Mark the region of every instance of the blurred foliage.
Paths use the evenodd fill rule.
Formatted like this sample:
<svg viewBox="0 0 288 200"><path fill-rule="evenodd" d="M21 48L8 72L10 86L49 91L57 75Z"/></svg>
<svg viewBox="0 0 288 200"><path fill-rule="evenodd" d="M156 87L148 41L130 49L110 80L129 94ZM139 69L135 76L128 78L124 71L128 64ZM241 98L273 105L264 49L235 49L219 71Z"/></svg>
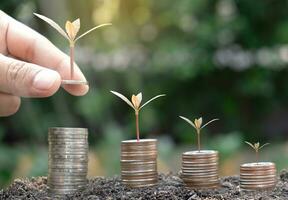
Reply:
<svg viewBox="0 0 288 200"><path fill-rule="evenodd" d="M179 1L165 0L108 0L66 1L1 0L0 5L1 9L46 36L63 51L68 52L68 47L64 40L52 29L33 17L32 12L42 13L62 24L68 19L81 18L83 31L96 24L112 22L113 26L99 30L80 41L76 49L76 59L90 83L90 91L85 97L74 97L61 90L52 97L44 99L22 99L22 107L16 115L0 120L0 185L7 183L21 167L19 163L34 163L21 175L45 175L47 168L46 152L48 127L61 126L79 126L89 128L89 136L92 162L90 175L111 175L119 172L120 141L124 139L135 138L134 112L108 92L112 90L118 91L128 96L142 91L147 98L166 92L166 97L158 100L143 109L140 120L141 137L159 137L160 170L179 170L181 152L195 148L196 136L192 128L178 118L179 114L192 118L203 116L205 121L220 117L220 121L208 127L203 133L203 143L205 147L219 150L221 154L222 174L238 173L238 163L254 160L251 153L246 147L242 150L244 140L273 144L263 152L263 159L275 161L280 169L287 166L287 144L282 141L287 139L288 125L288 70L287 66L288 60L288 2L284 0L265 0L261 1L241 0L183 0Z"/></svg>

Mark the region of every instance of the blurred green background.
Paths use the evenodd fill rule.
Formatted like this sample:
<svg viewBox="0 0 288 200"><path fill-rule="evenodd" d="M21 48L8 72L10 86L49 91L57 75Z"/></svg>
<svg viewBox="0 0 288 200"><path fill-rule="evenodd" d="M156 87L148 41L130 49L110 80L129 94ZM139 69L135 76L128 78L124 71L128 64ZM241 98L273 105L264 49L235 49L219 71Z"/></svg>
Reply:
<svg viewBox="0 0 288 200"><path fill-rule="evenodd" d="M52 97L43 99L22 98L22 105L18 113L13 116L0 119L0 186L5 188L14 178L47 175L47 133L48 127L62 126L85 127L89 128L90 155L89 176L112 176L120 172L119 164L120 146L121 140L135 138L134 114L131 108L108 91L115 90L127 96L143 91L144 101L162 92L168 95L144 108L140 115L140 129L142 138L159 138L159 172L179 172L181 165L181 152L196 149L196 135L193 129L177 116L182 115L191 119L202 115L205 122L213 118L221 118L202 132L202 145L207 149L218 149L221 154L221 175L237 174L241 163L254 161L254 153L243 141L270 143L262 152L261 159L276 162L279 170L288 167L288 10L288 0L264 0L260 1L242 0L183 0L179 1L167 0L87 0L83 1L69 0L0 0L0 9L44 35L63 51L68 53L68 44L57 32L40 20L33 17L33 12L44 14L64 26L66 20L81 17L82 32L93 26L110 21L114 25L100 29L81 40L76 47L76 61L83 71L90 83L90 92L84 97L74 97L68 94L62 89Z"/></svg>

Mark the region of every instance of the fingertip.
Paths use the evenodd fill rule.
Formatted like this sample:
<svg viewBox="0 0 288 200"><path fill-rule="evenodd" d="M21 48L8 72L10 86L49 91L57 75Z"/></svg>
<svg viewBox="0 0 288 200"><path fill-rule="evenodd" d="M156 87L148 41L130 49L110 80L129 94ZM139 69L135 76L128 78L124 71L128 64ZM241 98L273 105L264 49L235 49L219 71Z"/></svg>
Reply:
<svg viewBox="0 0 288 200"><path fill-rule="evenodd" d="M81 84L77 84L79 85L63 85L63 88L72 95L77 96L83 96L88 93L89 89L89 86L87 85Z"/></svg>
<svg viewBox="0 0 288 200"><path fill-rule="evenodd" d="M14 114L19 110L21 103L21 98L17 96L10 95L8 94L0 93L0 103L2 106L0 108L0 116L5 117L10 116Z"/></svg>
<svg viewBox="0 0 288 200"><path fill-rule="evenodd" d="M47 69L43 69L36 74L33 80L33 84L32 85L33 87L31 96L43 97L47 97L51 96L57 92L61 85L61 77L59 73L53 70Z"/></svg>
<svg viewBox="0 0 288 200"><path fill-rule="evenodd" d="M8 115L12 115L16 113L19 109L21 104L21 98L16 96L12 96L11 98L10 107L9 105L10 110L8 111Z"/></svg>

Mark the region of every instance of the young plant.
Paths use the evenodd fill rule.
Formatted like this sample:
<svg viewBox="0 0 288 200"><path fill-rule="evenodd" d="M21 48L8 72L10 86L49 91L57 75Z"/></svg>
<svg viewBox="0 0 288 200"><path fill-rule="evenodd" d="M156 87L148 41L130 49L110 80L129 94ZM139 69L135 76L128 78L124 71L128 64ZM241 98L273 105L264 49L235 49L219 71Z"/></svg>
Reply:
<svg viewBox="0 0 288 200"><path fill-rule="evenodd" d="M74 48L76 41L77 41L84 36L93 31L101 27L109 25L113 25L110 23L105 23L94 27L77 37L77 35L80 29L80 20L79 18L77 19L72 22L68 20L67 22L66 20L65 28L66 32L55 22L51 19L45 16L35 13L33 14L47 23L60 33L61 35L69 41L70 51L70 76L71 80L73 80L74 74Z"/></svg>
<svg viewBox="0 0 288 200"><path fill-rule="evenodd" d="M197 135L198 147L198 151L199 153L201 148L200 143L200 134L201 130L209 124L217 120L220 120L218 119L213 119L208 122L202 126L202 117L199 118L194 120L194 124L192 121L185 117L181 116L179 116L180 118L184 120L188 123L193 127L195 128Z"/></svg>
<svg viewBox="0 0 288 200"><path fill-rule="evenodd" d="M120 98L124 101L131 107L133 108L135 112L136 122L136 129L137 141L138 143L140 139L139 122L139 113L142 108L152 101L160 97L165 96L165 94L158 95L152 98L146 102L142 105L141 106L142 97L142 93L140 92L139 94L135 95L133 94L131 98L131 101L123 95L119 93L114 91L109 91Z"/></svg>
<svg viewBox="0 0 288 200"><path fill-rule="evenodd" d="M255 151L256 162L258 165L259 161L259 150L260 150L265 146L269 144L270 143L266 143L261 146L260 147L260 143L258 142L253 144L249 142L245 141L245 143L252 147Z"/></svg>

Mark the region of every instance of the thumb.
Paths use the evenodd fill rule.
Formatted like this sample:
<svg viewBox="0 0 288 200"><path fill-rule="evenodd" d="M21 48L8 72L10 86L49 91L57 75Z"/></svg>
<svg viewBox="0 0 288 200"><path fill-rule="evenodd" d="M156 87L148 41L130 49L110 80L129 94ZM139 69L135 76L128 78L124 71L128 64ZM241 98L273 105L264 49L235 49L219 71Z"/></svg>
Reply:
<svg viewBox="0 0 288 200"><path fill-rule="evenodd" d="M49 69L33 64L17 60L13 58L7 57L1 54L0 55L0 91L5 93L12 94L16 96L29 97L45 97L53 95L59 88L61 84L61 77L56 71Z"/></svg>

